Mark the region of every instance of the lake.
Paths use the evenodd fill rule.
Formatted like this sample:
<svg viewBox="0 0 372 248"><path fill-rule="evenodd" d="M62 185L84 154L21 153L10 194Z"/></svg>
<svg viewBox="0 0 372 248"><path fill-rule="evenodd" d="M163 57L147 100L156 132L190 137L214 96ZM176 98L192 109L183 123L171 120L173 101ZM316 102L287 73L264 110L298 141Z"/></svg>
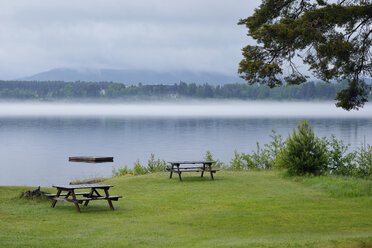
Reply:
<svg viewBox="0 0 372 248"><path fill-rule="evenodd" d="M272 129L286 137L296 126L298 121L308 119L317 136L329 136L334 134L355 149L364 142L372 144L372 104L367 104L363 110L350 112L335 108L333 103L271 102L222 102L161 103L119 104L62 104L0 103L0 152L1 162L0 185L50 186L54 184L66 184L72 181L98 177L111 177L113 167L117 168L126 165L131 168L137 159L144 165L152 152L158 158L169 160L199 160L203 158L206 151L210 150L215 158L227 163L232 159L235 150L247 153L255 149L257 140L262 144L267 143ZM81 155L114 156L114 162L97 164L75 163L68 162L68 157Z"/></svg>

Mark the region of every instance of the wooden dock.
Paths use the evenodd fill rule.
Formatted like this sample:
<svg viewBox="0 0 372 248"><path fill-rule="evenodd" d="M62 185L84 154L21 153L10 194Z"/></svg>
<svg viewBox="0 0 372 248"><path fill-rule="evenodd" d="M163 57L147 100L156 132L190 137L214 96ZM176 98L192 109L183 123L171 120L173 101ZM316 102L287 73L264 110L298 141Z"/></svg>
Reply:
<svg viewBox="0 0 372 248"><path fill-rule="evenodd" d="M86 156L76 156L74 157L69 157L69 162L78 162L95 163L100 163L109 162L113 162L113 157L104 157Z"/></svg>

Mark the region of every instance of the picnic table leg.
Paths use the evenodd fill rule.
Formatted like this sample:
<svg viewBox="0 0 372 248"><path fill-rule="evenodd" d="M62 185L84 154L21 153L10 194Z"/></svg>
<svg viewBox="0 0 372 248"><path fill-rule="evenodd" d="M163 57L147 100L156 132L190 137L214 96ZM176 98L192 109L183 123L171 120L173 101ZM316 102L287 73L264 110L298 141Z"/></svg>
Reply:
<svg viewBox="0 0 372 248"><path fill-rule="evenodd" d="M180 170L180 166L181 165L177 164L177 168L179 177L179 180L182 181L181 174L182 172Z"/></svg>
<svg viewBox="0 0 372 248"><path fill-rule="evenodd" d="M111 210L115 210L114 209L111 199L109 199L109 197L108 188L104 188L105 194L108 202Z"/></svg>
<svg viewBox="0 0 372 248"><path fill-rule="evenodd" d="M51 207L54 208L56 204L57 200L53 200ZM55 197L59 197L61 192L61 189L58 189L57 193Z"/></svg>
<svg viewBox="0 0 372 248"><path fill-rule="evenodd" d="M65 198L68 198L70 196L71 192L70 191L66 194Z"/></svg>
<svg viewBox="0 0 372 248"><path fill-rule="evenodd" d="M94 188L93 187L93 191L97 194L98 197L102 197L101 196L98 191Z"/></svg>
<svg viewBox="0 0 372 248"><path fill-rule="evenodd" d="M172 164L170 172L170 180L172 177L174 165Z"/></svg>
<svg viewBox="0 0 372 248"><path fill-rule="evenodd" d="M209 168L212 181L213 180L214 180L212 169L211 166L212 168L212 164L209 164Z"/></svg>
<svg viewBox="0 0 372 248"><path fill-rule="evenodd" d="M74 202L77 212L81 213L80 212L80 208L76 199L76 196L73 189L71 190L70 191Z"/></svg>
<svg viewBox="0 0 372 248"><path fill-rule="evenodd" d="M201 173L201 177L203 177L205 169L205 164L203 162L202 172Z"/></svg>
<svg viewBox="0 0 372 248"><path fill-rule="evenodd" d="M88 196L88 198L91 198L93 194L94 190L94 188L92 188ZM86 200L84 204L84 206L88 206L89 200Z"/></svg>

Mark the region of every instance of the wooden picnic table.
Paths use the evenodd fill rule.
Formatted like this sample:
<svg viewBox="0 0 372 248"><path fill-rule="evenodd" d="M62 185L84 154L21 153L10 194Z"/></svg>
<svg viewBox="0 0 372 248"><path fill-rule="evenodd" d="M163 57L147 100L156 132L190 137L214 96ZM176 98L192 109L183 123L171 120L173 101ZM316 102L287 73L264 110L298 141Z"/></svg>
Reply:
<svg viewBox="0 0 372 248"><path fill-rule="evenodd" d="M49 194L45 195L53 200L51 207L55 207L57 201L62 201L74 203L77 211L80 213L80 209L79 205L85 201L84 207L88 205L89 201L96 200L107 200L111 210L115 210L113 206L112 201L117 201L122 196L110 196L108 190L114 186L109 185L91 184L81 184L77 185L53 185L53 187L57 189L57 194ZM90 189L90 192L74 192L80 189ZM97 190L104 190L104 196L102 196ZM63 191L67 191L68 193L62 194ZM85 198L79 198L76 196L82 196Z"/></svg>
<svg viewBox="0 0 372 248"><path fill-rule="evenodd" d="M204 175L204 172L209 172L212 180L214 180L213 173L216 173L217 169L212 169L212 164L216 163L216 161L170 161L167 163L171 163L171 167L166 169L171 172L170 173L170 180L172 177L173 173L177 173L179 176L179 180L182 181L182 180L181 176L182 172L201 172L201 177L205 176ZM185 167L182 165L199 165L201 166L197 166Z"/></svg>

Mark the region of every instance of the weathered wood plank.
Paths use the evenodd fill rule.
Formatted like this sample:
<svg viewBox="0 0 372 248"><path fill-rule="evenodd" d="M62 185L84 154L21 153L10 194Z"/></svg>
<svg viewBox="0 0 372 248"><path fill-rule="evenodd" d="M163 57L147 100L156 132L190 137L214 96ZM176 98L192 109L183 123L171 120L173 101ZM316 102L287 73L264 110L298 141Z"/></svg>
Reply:
<svg viewBox="0 0 372 248"><path fill-rule="evenodd" d="M78 198L74 200L75 199L63 198L59 197L55 197L52 199L58 201L73 202L81 202L89 200L93 200L93 198Z"/></svg>
<svg viewBox="0 0 372 248"><path fill-rule="evenodd" d="M122 198L122 196L108 196L110 197L103 196L97 197L91 196L93 197L80 198L76 198L76 200L68 198L55 197L51 199L58 201L73 202L77 201L80 202L94 200L107 200L109 199L114 201L118 201L119 198Z"/></svg>
<svg viewBox="0 0 372 248"><path fill-rule="evenodd" d="M213 170L205 169L206 170L198 169L189 169L185 170L182 168L181 170L181 167L178 171L178 169L169 169L168 171L176 173L179 171L182 172L208 172L217 173L215 172L219 170L211 169Z"/></svg>
<svg viewBox="0 0 372 248"><path fill-rule="evenodd" d="M54 185L51 187L57 188L70 190L68 189L78 189L95 188L101 189L113 187L112 185L108 185L92 184L80 184L76 185Z"/></svg>
<svg viewBox="0 0 372 248"><path fill-rule="evenodd" d="M74 157L69 157L69 161L72 162L80 162L95 163L112 162L113 162L113 157L104 157L86 156L76 156Z"/></svg>
<svg viewBox="0 0 372 248"><path fill-rule="evenodd" d="M85 197L89 195L89 192L83 192L81 193L75 193L75 195L81 195ZM44 194L44 196L50 197L54 197L57 195L55 194ZM66 196L69 194L60 194L60 196Z"/></svg>
<svg viewBox="0 0 372 248"><path fill-rule="evenodd" d="M168 161L168 163L173 164L212 164L217 162L215 161Z"/></svg>
<svg viewBox="0 0 372 248"><path fill-rule="evenodd" d="M122 196L111 196L107 197L105 196L101 196L99 197L92 197L92 200L107 200L109 199L114 201L118 201L119 198L122 198Z"/></svg>

